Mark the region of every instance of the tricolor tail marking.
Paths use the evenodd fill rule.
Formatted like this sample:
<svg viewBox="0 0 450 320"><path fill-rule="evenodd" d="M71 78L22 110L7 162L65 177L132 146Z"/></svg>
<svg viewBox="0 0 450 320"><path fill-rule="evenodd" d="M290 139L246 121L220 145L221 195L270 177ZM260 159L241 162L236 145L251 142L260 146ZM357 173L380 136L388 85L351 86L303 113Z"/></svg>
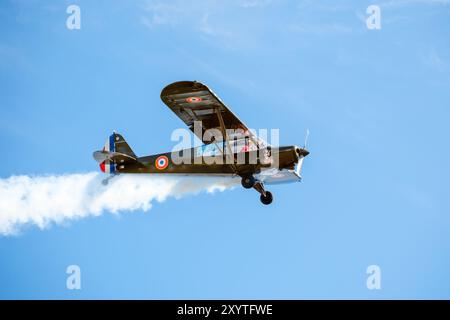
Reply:
<svg viewBox="0 0 450 320"><path fill-rule="evenodd" d="M115 173L115 165L112 161L106 160L100 164L100 168L102 172L107 173ZM112 134L106 142L104 147L104 151L111 152L115 152L115 134Z"/></svg>

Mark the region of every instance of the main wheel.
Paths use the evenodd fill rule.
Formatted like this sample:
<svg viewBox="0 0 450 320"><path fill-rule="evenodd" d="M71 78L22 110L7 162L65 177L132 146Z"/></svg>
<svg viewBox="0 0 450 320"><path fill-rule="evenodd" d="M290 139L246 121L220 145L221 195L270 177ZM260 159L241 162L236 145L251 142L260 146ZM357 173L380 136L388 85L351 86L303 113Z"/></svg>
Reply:
<svg viewBox="0 0 450 320"><path fill-rule="evenodd" d="M265 205L268 205L272 203L273 199L272 193L268 191L266 191L266 195L265 197L262 193L260 197L261 202Z"/></svg>
<svg viewBox="0 0 450 320"><path fill-rule="evenodd" d="M252 188L255 182L255 178L251 175L247 175L249 176L243 176L241 182L242 186L247 189L248 189Z"/></svg>

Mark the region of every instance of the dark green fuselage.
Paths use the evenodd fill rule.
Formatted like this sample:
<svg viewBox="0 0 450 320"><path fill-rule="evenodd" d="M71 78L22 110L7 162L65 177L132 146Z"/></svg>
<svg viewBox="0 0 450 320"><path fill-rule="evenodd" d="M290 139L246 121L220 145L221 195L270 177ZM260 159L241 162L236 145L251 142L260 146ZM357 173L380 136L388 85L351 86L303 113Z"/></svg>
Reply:
<svg viewBox="0 0 450 320"><path fill-rule="evenodd" d="M133 162L122 164L116 164L116 173L150 173L154 174L161 173L184 174L216 174L225 175L236 174L241 175L259 173L263 168L275 167L279 169L293 169L298 161L300 156L306 156L308 152L304 149L293 146L285 146L278 148L267 148L260 150L239 153L235 153L227 159L227 155L219 154L212 156L206 156L198 153L198 148L185 149L180 151L164 153L141 157L137 157L137 162ZM165 165L158 166L158 159ZM165 163L165 158L167 158L167 166Z"/></svg>

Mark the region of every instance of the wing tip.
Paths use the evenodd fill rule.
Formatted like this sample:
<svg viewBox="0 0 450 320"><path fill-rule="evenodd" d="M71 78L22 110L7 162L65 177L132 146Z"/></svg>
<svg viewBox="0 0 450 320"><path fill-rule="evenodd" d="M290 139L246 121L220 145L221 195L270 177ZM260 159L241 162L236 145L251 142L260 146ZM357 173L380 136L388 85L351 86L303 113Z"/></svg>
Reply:
<svg viewBox="0 0 450 320"><path fill-rule="evenodd" d="M179 81L169 84L163 88L160 95L163 100L163 96L164 97L177 92L197 90L203 88L209 89L206 85L199 81L193 80L195 81Z"/></svg>

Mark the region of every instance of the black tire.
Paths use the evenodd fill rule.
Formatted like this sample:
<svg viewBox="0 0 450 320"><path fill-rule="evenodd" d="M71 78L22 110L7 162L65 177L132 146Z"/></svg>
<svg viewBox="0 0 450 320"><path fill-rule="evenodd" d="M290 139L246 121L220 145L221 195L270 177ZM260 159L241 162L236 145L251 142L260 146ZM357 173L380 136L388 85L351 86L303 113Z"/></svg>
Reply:
<svg viewBox="0 0 450 320"><path fill-rule="evenodd" d="M266 192L266 196L265 196L261 194L260 198L261 202L265 205L267 205L271 204L273 200L273 196L271 192L267 191Z"/></svg>
<svg viewBox="0 0 450 320"><path fill-rule="evenodd" d="M243 176L241 180L241 183L244 188L249 189L253 187L255 182L255 178L251 175L247 176Z"/></svg>

